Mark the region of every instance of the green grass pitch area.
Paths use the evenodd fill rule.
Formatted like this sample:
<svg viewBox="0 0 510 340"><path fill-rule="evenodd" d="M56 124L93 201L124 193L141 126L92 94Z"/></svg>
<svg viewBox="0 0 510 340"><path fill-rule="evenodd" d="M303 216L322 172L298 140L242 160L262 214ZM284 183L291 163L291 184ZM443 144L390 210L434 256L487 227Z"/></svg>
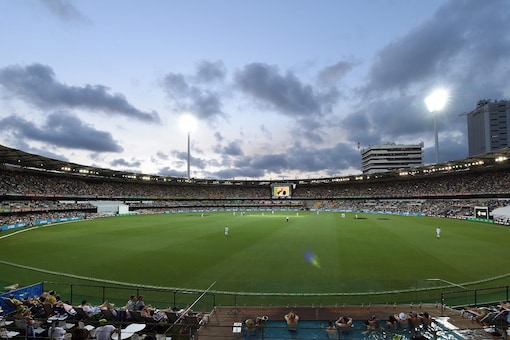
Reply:
<svg viewBox="0 0 510 340"><path fill-rule="evenodd" d="M47 279L49 274L6 265L5 262L52 271L51 280L71 282L71 277L55 277L55 273L71 274L89 278L163 287L206 289L213 281L215 291L267 293L291 293L374 292L426 287L442 284L435 278L471 287L473 282L499 277L509 272L510 227L456 220L422 217L411 217L376 214L348 214L321 212L279 212L267 212L248 212L243 216L229 212L186 213L116 217L45 226L18 233L0 234L2 280L6 282L24 281L31 283ZM441 226L441 238L437 240L435 228ZM502 284L501 280L488 281L491 285ZM229 237L224 232L225 226L229 226Z"/></svg>

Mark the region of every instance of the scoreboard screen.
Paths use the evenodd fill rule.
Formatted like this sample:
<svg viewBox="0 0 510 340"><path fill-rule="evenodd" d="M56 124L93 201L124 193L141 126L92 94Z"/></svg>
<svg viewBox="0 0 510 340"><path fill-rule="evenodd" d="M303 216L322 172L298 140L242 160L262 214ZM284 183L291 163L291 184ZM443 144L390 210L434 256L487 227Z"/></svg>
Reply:
<svg viewBox="0 0 510 340"><path fill-rule="evenodd" d="M475 218L484 219L489 219L489 214L488 207L480 207L476 206L474 210Z"/></svg>
<svg viewBox="0 0 510 340"><path fill-rule="evenodd" d="M292 196L292 188L293 188L292 184L287 184L289 183L283 184L278 184L276 183L271 185L272 197L275 198L287 198Z"/></svg>

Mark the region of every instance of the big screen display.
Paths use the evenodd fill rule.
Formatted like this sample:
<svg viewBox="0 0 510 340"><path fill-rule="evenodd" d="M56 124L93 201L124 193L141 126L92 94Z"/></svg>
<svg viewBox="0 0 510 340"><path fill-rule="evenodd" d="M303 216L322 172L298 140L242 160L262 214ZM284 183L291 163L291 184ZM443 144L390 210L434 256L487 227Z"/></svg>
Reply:
<svg viewBox="0 0 510 340"><path fill-rule="evenodd" d="M284 198L291 197L292 195L292 184L284 184L278 183L280 184L273 184L271 185L272 195L273 198Z"/></svg>

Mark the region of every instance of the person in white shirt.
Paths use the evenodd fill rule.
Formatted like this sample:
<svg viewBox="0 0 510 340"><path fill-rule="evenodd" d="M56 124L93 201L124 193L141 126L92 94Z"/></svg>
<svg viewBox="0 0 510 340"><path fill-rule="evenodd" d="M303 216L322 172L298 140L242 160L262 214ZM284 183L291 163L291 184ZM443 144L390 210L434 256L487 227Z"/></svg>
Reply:
<svg viewBox="0 0 510 340"><path fill-rule="evenodd" d="M116 328L112 325L107 324L107 320L105 319L100 319L99 322L100 326L96 328L95 332L95 336L96 340L109 340L111 339L111 335L116 331Z"/></svg>

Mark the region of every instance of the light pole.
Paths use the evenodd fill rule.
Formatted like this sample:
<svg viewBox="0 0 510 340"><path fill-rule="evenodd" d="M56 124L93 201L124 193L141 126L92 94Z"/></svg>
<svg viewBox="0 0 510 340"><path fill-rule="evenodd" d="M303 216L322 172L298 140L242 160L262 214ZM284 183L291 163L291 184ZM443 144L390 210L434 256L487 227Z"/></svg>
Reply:
<svg viewBox="0 0 510 340"><path fill-rule="evenodd" d="M440 89L435 91L424 99L425 103L429 111L434 114L434 126L435 148L435 164L439 163L439 146L438 137L437 116L437 112L442 110L446 104L448 97L448 93L445 89Z"/></svg>
<svg viewBox="0 0 510 340"><path fill-rule="evenodd" d="M190 173L190 160L191 156L190 147L190 136L191 132L195 130L197 124L196 120L193 116L189 114L184 114L186 115L181 116L180 123L181 129L185 132L187 133L187 178L189 179L191 178Z"/></svg>
<svg viewBox="0 0 510 340"><path fill-rule="evenodd" d="M187 178L190 179L190 131L188 131L187 136Z"/></svg>

